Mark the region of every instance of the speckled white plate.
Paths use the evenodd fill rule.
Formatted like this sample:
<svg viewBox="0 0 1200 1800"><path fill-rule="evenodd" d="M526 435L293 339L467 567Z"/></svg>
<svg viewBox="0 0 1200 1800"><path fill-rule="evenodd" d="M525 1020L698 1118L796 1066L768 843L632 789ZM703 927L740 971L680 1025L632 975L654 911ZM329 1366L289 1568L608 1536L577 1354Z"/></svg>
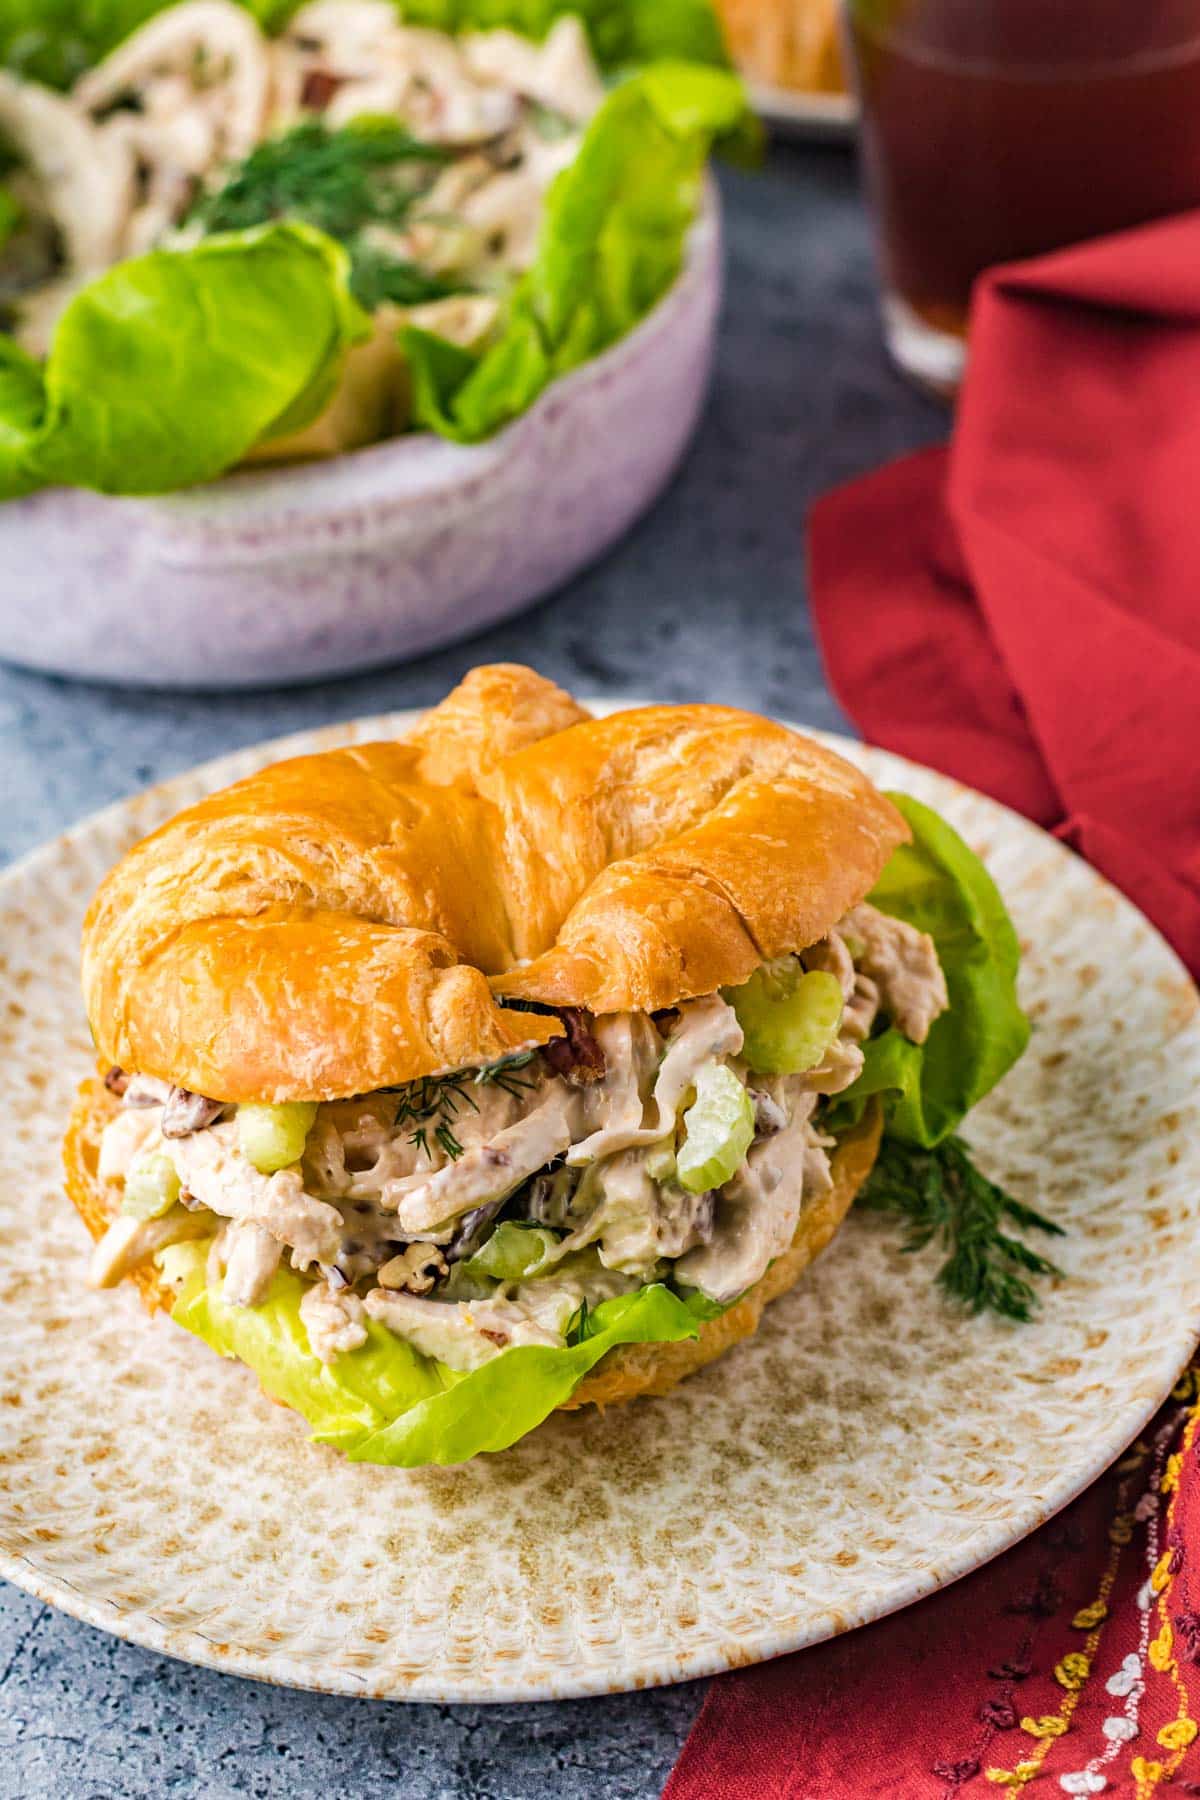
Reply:
<svg viewBox="0 0 1200 1800"><path fill-rule="evenodd" d="M0 886L2 1049L9 1118L0 1138L0 1570L36 1595L131 1641L242 1675L345 1693L440 1701L588 1694L692 1677L793 1650L907 1604L1001 1552L1083 1488L1135 1435L1171 1386L1200 1329L1200 1006L1184 970L1143 918L1073 855L991 802L889 756L841 744L877 778L935 804L966 834L997 875L1027 946L1023 995L1038 1025L1029 1053L970 1126L989 1168L1070 1228L1058 1255L1068 1273L1033 1326L962 1320L944 1309L931 1286L932 1258L902 1259L888 1225L852 1217L811 1277L769 1310L760 1335L662 1400L557 1418L511 1451L455 1469L407 1472L352 1465L306 1443L302 1421L262 1399L250 1374L140 1308L133 1291L93 1296L82 1287L85 1235L59 1190L57 1142L75 1084L91 1060L76 989L76 930L91 888L127 844L177 808L274 756L399 728L399 717L297 738L213 764L96 817L11 871Z"/></svg>

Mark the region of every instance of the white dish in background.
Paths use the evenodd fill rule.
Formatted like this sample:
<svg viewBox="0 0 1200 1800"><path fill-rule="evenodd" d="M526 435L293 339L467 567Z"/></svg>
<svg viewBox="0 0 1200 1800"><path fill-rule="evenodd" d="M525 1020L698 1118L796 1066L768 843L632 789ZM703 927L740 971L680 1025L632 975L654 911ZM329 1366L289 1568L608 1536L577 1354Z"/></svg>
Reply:
<svg viewBox="0 0 1200 1800"><path fill-rule="evenodd" d="M262 1397L251 1374L140 1307L135 1291L93 1294L82 1287L87 1237L62 1193L58 1143L75 1085L92 1061L78 990L79 921L95 884L133 840L206 792L280 756L401 730L409 714L294 737L216 762L95 816L0 879L6 1008L0 1015L7 1126L0 1138L0 1571L33 1594L122 1638L228 1672L344 1694L432 1701L529 1699L626 1689L697 1676L800 1648L921 1598L1004 1550L1083 1490L1141 1430L1190 1356L1200 1324L1200 1020L1196 992L1179 962L1139 913L1068 850L994 803L901 759L831 739L875 778L937 806L989 862L1027 946L1021 992L1036 1021L1029 1052L969 1122L985 1167L1070 1229L1050 1250L1067 1272L1030 1326L955 1316L936 1296L933 1252L907 1259L889 1222L853 1215L812 1272L766 1313L760 1333L662 1399L556 1417L510 1450L457 1468L407 1471L352 1463L307 1443L302 1420Z"/></svg>
<svg viewBox="0 0 1200 1800"><path fill-rule="evenodd" d="M823 92L808 92L751 82L747 86L753 109L763 122L781 135L812 141L846 143L853 142L858 118L857 102L851 95Z"/></svg>
<svg viewBox="0 0 1200 1800"><path fill-rule="evenodd" d="M711 370L721 285L720 218L715 184L710 183L680 276L650 315L608 351L552 384L527 413L484 444L465 447L424 433L401 437L323 462L235 473L202 487L154 498L113 498L82 490L52 489L0 504L0 660L85 679L167 687L237 688L313 680L415 655L479 630L535 601L599 556L650 506L675 469L696 424Z"/></svg>

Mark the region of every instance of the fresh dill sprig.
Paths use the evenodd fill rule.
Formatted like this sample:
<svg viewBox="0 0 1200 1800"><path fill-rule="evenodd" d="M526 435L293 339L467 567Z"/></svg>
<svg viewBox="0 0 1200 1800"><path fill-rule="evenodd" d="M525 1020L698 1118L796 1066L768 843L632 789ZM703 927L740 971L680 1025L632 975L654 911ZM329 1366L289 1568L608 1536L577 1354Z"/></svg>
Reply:
<svg viewBox="0 0 1200 1800"><path fill-rule="evenodd" d="M596 1334L599 1328L592 1317L593 1310L585 1296L579 1307L569 1320L565 1336L567 1344L573 1346L585 1341Z"/></svg>
<svg viewBox="0 0 1200 1800"><path fill-rule="evenodd" d="M953 1135L931 1150L923 1150L886 1137L858 1201L866 1210L896 1216L905 1221L904 1253L912 1254L935 1242L948 1253L936 1277L943 1291L973 1315L989 1309L1015 1321L1028 1322L1038 1299L1028 1276L1061 1275L1057 1266L1003 1228L1006 1224L1055 1236L1064 1235L1063 1228L1007 1193L977 1170L965 1141Z"/></svg>
<svg viewBox="0 0 1200 1800"><path fill-rule="evenodd" d="M449 1124L444 1121L437 1126L435 1133L435 1139L449 1159L453 1161L458 1159L463 1153L463 1147L454 1134Z"/></svg>
<svg viewBox="0 0 1200 1800"><path fill-rule="evenodd" d="M230 172L220 189L200 196L189 217L211 232L242 230L282 218L300 219L346 243L368 224L402 222L420 185L421 166L444 163L446 151L418 141L401 124L384 121L355 122L335 132L319 119L308 119L258 145Z"/></svg>
<svg viewBox="0 0 1200 1800"><path fill-rule="evenodd" d="M319 119L308 119L254 148L216 191L200 196L187 220L200 225L206 233L243 230L279 219L294 219L316 227L350 248L352 289L359 302L371 312L387 301L406 306L441 298L462 288L362 238L369 225L400 226L433 170L447 159L444 149L416 140L404 126L387 119L363 118L333 132Z"/></svg>
<svg viewBox="0 0 1200 1800"><path fill-rule="evenodd" d="M480 1107L469 1090L473 1086L496 1086L514 1099L536 1087L536 1081L522 1079L517 1072L532 1061L537 1052L529 1051L509 1056L475 1070L459 1071L449 1075L425 1077L386 1091L399 1095L395 1127L414 1126L407 1141L430 1161L429 1131L449 1160L456 1161L463 1153L463 1146L453 1131L452 1123L463 1109L478 1111Z"/></svg>
<svg viewBox="0 0 1200 1800"><path fill-rule="evenodd" d="M374 313L384 302L400 306L413 306L465 291L463 281L453 282L426 272L414 261L389 254L368 243L357 241L351 245L351 264L350 285L355 297L366 310Z"/></svg>
<svg viewBox="0 0 1200 1800"><path fill-rule="evenodd" d="M492 1064L483 1066L474 1072L473 1079L475 1086L496 1086L513 1098L518 1098L521 1092L530 1091L536 1086L536 1081L523 1079L515 1072L528 1066L537 1052L532 1050L507 1056Z"/></svg>
<svg viewBox="0 0 1200 1800"><path fill-rule="evenodd" d="M394 1126L397 1130L410 1123L414 1128L408 1138L409 1143L431 1161L428 1133L431 1128L436 1142L452 1162L463 1154L463 1147L454 1133L451 1124L463 1107L478 1111L477 1104L464 1087L462 1076L455 1075L444 1077L424 1077L391 1090L399 1096Z"/></svg>

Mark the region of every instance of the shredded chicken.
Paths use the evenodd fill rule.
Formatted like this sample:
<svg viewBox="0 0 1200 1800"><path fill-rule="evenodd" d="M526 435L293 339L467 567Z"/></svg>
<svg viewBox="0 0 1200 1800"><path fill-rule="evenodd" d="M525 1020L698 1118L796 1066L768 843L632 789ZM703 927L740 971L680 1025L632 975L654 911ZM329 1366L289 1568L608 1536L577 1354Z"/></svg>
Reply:
<svg viewBox="0 0 1200 1800"><path fill-rule="evenodd" d="M259 1173L239 1151L233 1124L222 1124L180 1140L165 1140L185 1188L212 1211L224 1217L253 1221L291 1249L296 1266L303 1268L315 1262L335 1260L344 1223L338 1209L305 1193L300 1172L292 1167L267 1176Z"/></svg>
<svg viewBox="0 0 1200 1800"><path fill-rule="evenodd" d="M818 1097L813 1092L795 1093L795 1077L775 1078L776 1100L787 1097L790 1120L783 1129L755 1142L739 1170L720 1192L714 1230L708 1243L682 1257L677 1267L680 1278L721 1303L732 1300L761 1278L771 1261L791 1245L803 1199L828 1190L831 1180L825 1148L809 1122Z"/></svg>
<svg viewBox="0 0 1200 1800"><path fill-rule="evenodd" d="M94 1247L88 1270L88 1284L96 1289L114 1286L128 1274L148 1261L161 1250L174 1243L207 1237L212 1229L212 1222L189 1213L182 1208L175 1208L162 1218L146 1221L123 1215L117 1217Z"/></svg>
<svg viewBox="0 0 1200 1800"><path fill-rule="evenodd" d="M861 945L856 960L859 969L875 984L881 1006L898 1029L915 1043L924 1043L933 1022L949 1005L946 983L932 938L907 923L882 913L868 904L860 904L847 915L840 929Z"/></svg>
<svg viewBox="0 0 1200 1800"><path fill-rule="evenodd" d="M458 1370L471 1370L491 1358L499 1350L520 1344L539 1344L551 1347L561 1347L569 1319L575 1308L573 1294L563 1289L545 1298L539 1307L503 1299L457 1303L440 1302L376 1288L368 1294L364 1303L367 1314L410 1341L419 1350Z"/></svg>
<svg viewBox="0 0 1200 1800"><path fill-rule="evenodd" d="M146 1155L169 1158L181 1182L183 1204L149 1228L120 1217L97 1252L94 1278L109 1281L177 1234L197 1237L220 1226L210 1251L210 1273L229 1302L253 1306L263 1298L282 1257L316 1276L304 1294L302 1317L315 1353L325 1361L362 1345L372 1318L454 1369L467 1370L515 1343L561 1344L578 1307L656 1279L676 1280L723 1304L750 1288L793 1240L803 1207L830 1189L832 1140L813 1121L819 1104L854 1083L879 1014L918 1041L945 1004L944 980L929 938L863 904L799 958L803 967L835 973L846 1001L840 1027L818 1065L799 1074L764 1076L746 1066L737 1012L719 993L687 1001L661 1015L569 1016L567 1036L555 1051L319 1107L299 1164L265 1176L241 1154L236 1119L215 1102L118 1071L121 1110L105 1132L100 1155L101 1178L117 1182ZM756 1132L743 1162L718 1190L696 1194L682 1188L675 1170L685 1114L711 1064L723 1064L748 1088ZM479 1280L470 1261L501 1219L544 1228L531 1273L518 1281Z"/></svg>
<svg viewBox="0 0 1200 1800"><path fill-rule="evenodd" d="M305 1292L300 1303L300 1316L314 1354L323 1362L331 1362L337 1356L360 1348L366 1341L367 1334L364 1320L366 1313L362 1300L348 1290L336 1292L324 1283L316 1283Z"/></svg>
<svg viewBox="0 0 1200 1800"><path fill-rule="evenodd" d="M253 1221L246 1220L231 1225L226 1232L223 1245L225 1266L222 1290L224 1299L231 1304L250 1306L258 1304L265 1296L281 1258L283 1246L264 1226Z"/></svg>

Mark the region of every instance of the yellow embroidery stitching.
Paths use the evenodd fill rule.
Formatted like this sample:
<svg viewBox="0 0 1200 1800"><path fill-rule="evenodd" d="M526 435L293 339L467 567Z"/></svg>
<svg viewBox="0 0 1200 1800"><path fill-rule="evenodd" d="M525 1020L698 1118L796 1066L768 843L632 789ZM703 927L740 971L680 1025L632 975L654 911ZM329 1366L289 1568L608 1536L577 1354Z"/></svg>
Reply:
<svg viewBox="0 0 1200 1800"><path fill-rule="evenodd" d="M1069 1731L1071 1719L1080 1699L1083 1680L1068 1688L1058 1715L1045 1715L1037 1720L1022 1718L1021 1728L1039 1740L1033 1757L1018 1764L1015 1770L990 1769L985 1772L988 1779L1002 1785L1020 1788L1027 1784L1040 1770L1054 1742ZM1120 1565L1121 1547L1115 1543L1110 1550L1096 1599L1085 1611L1098 1611L1097 1622L1085 1641L1083 1653L1072 1653L1059 1667L1069 1664L1072 1675L1081 1665L1086 1674L1091 1670L1108 1611L1107 1604Z"/></svg>
<svg viewBox="0 0 1200 1800"><path fill-rule="evenodd" d="M1086 1681L1091 1669L1090 1656L1080 1652L1068 1652L1055 1667L1054 1676L1061 1686L1069 1691L1080 1689Z"/></svg>
<svg viewBox="0 0 1200 1800"><path fill-rule="evenodd" d="M1171 1551L1166 1551L1159 1559L1152 1573L1150 1580L1151 1589L1156 1594L1160 1594L1170 1578Z"/></svg>
<svg viewBox="0 0 1200 1800"><path fill-rule="evenodd" d="M1170 1782L1196 1736L1198 1728L1188 1711L1189 1699L1173 1650L1173 1633L1167 1613L1167 1602L1173 1581L1169 1551L1156 1565L1150 1584L1158 1594L1157 1607L1161 1629L1148 1648L1148 1659L1153 1669L1169 1675L1178 1699L1178 1716L1159 1729L1157 1742L1173 1753L1167 1763L1136 1757L1131 1760L1130 1772L1136 1783L1137 1800L1147 1800L1162 1781ZM1200 1422L1200 1403L1191 1410L1183 1435L1181 1450L1168 1459L1160 1490L1172 1496L1167 1509L1166 1525L1169 1539L1174 1526L1180 1472L1184 1456L1191 1452ZM1195 1370L1189 1372L1195 1382Z"/></svg>
<svg viewBox="0 0 1200 1800"><path fill-rule="evenodd" d="M1021 1787L1031 1780L1038 1770L1039 1763L1034 1761L1026 1761L1018 1764L1012 1771L999 1768L988 1768L985 1773L987 1779L1001 1785L1016 1787Z"/></svg>
<svg viewBox="0 0 1200 1800"><path fill-rule="evenodd" d="M1039 1739L1055 1738L1064 1735L1069 1728L1069 1720L1059 1715L1046 1715L1036 1719L1024 1716L1020 1721L1021 1729L1029 1735Z"/></svg>
<svg viewBox="0 0 1200 1800"><path fill-rule="evenodd" d="M1165 1620L1156 1638L1150 1642L1148 1653L1148 1659L1152 1667L1160 1673L1165 1673L1169 1669L1172 1659L1173 1632L1169 1622Z"/></svg>

